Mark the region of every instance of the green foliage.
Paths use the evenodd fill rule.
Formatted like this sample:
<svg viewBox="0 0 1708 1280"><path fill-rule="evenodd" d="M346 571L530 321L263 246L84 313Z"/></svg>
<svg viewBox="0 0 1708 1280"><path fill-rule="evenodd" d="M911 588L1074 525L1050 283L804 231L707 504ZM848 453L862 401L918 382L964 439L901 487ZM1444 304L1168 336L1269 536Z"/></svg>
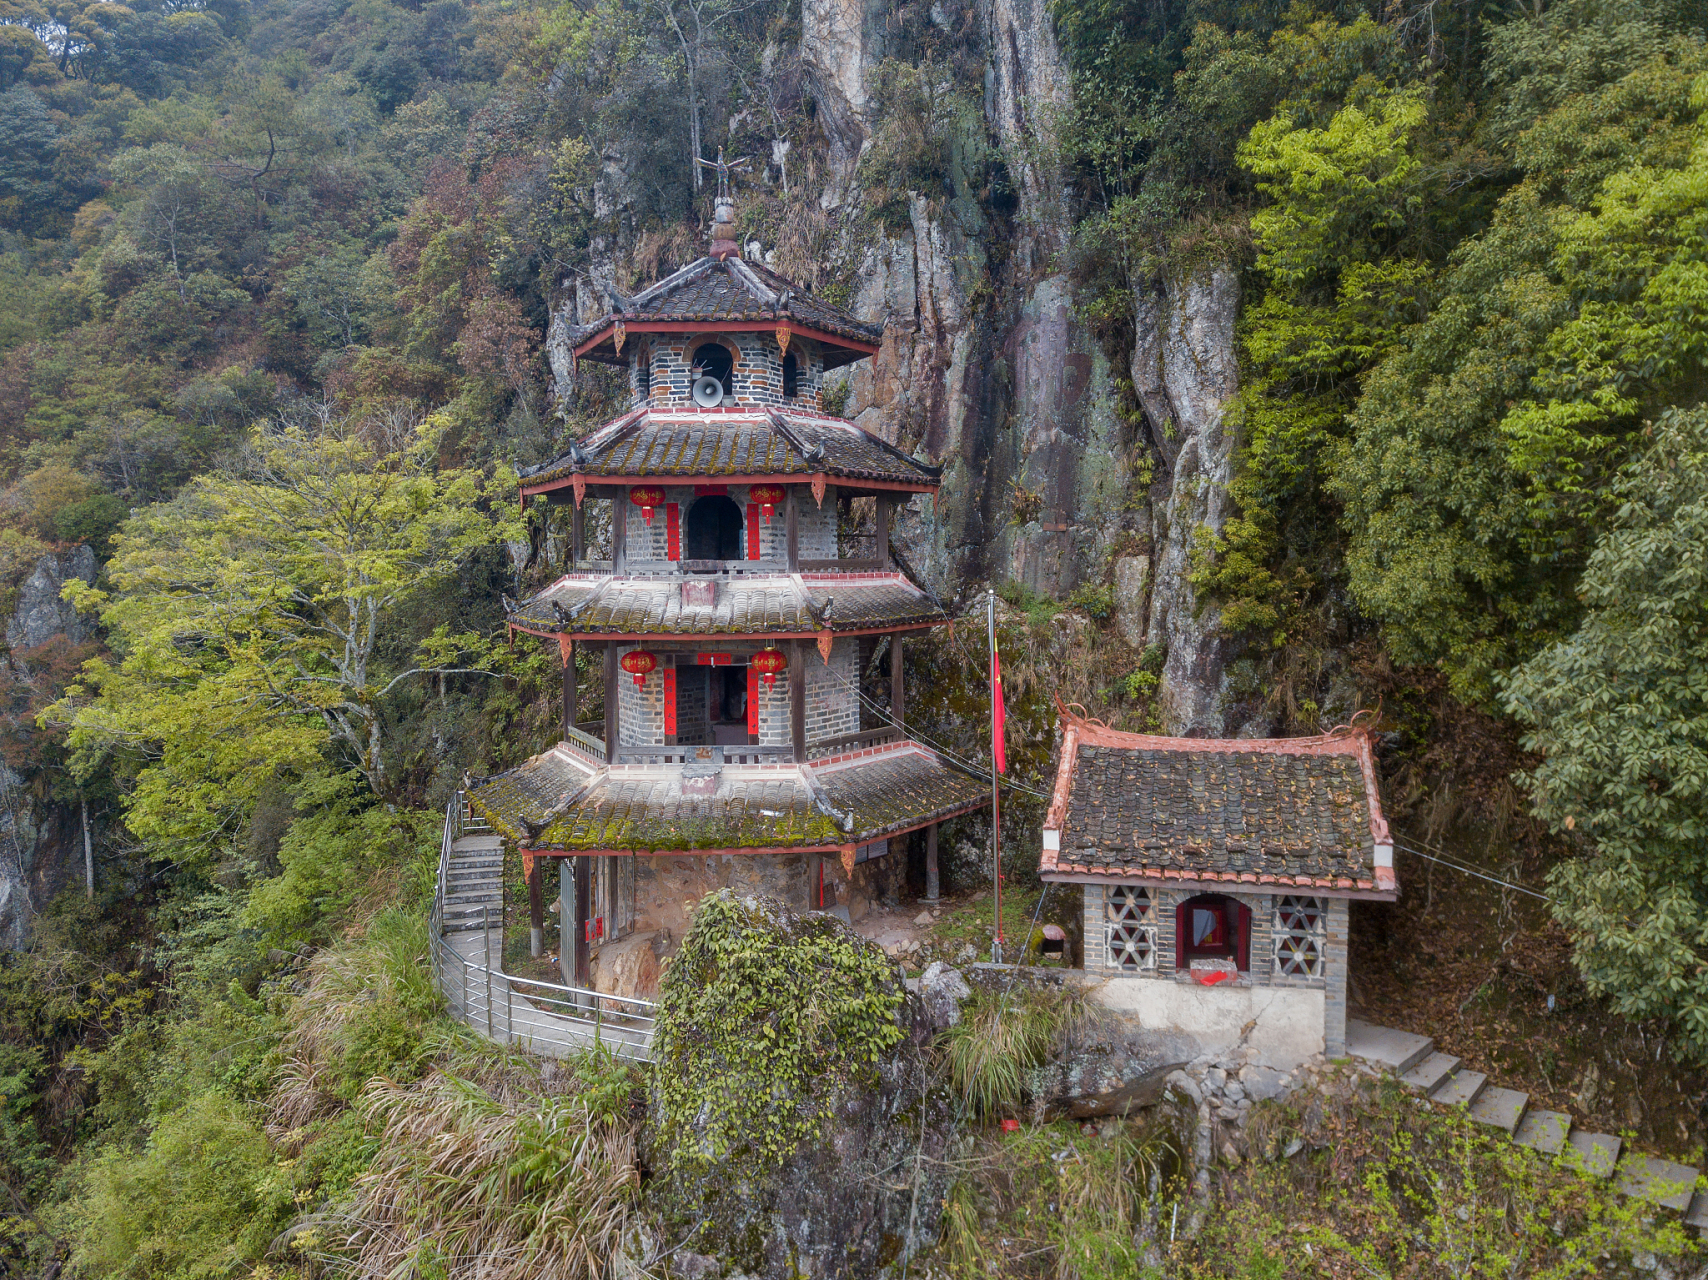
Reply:
<svg viewBox="0 0 1708 1280"><path fill-rule="evenodd" d="M1067 603L1096 621L1105 621L1114 615L1116 604L1113 588L1105 584L1087 584L1077 588L1069 595Z"/></svg>
<svg viewBox="0 0 1708 1280"><path fill-rule="evenodd" d="M1431 317L1369 376L1350 440L1337 456L1330 488L1344 502L1350 586L1362 610L1382 623L1389 649L1399 663L1436 662L1446 668L1459 697L1487 701L1493 676L1569 629L1579 609L1572 589L1593 531L1608 516L1607 484L1627 453L1630 433L1643 415L1700 400L1701 320L1692 302L1703 269L1700 212L1707 151L1693 86L1708 66L1700 39L1679 37L1664 55L1624 70L1590 93L1569 99L1523 134L1517 157L1527 177L1501 200L1490 227L1456 254Z"/></svg>
<svg viewBox="0 0 1708 1280"><path fill-rule="evenodd" d="M277 771L312 776L328 747L344 753L376 793L388 794L384 735L387 701L403 683L429 673L479 667L486 645L477 637L431 636L413 661L385 661L387 633L407 604L455 574L471 553L503 536L507 525L481 509L510 482L506 473L490 484L471 471L437 471L426 440L381 453L354 432L333 428L321 433L295 428L258 434L237 471L201 478L177 499L133 519L108 570L116 592L111 597L80 584L68 589L82 605L97 605L125 655L118 665L98 658L53 715L65 721L84 772L113 752L137 778L127 802L127 821L144 838L203 842L249 805Z"/></svg>
<svg viewBox="0 0 1708 1280"><path fill-rule="evenodd" d="M1681 1223L1641 1201L1618 1196L1608 1183L1575 1170L1569 1160L1549 1161L1476 1123L1461 1111L1421 1107L1394 1082L1381 1085L1341 1083L1333 1092L1306 1091L1253 1117L1248 1133L1262 1155L1234 1175L1235 1189L1186 1250L1181 1273L1197 1280L1278 1274L1273 1259L1285 1259L1287 1275L1326 1277L1345 1274L1414 1275L1423 1280L1525 1276L1564 1280L1604 1275L1609 1267L1643 1266L1643 1255L1688 1256L1697 1250ZM1280 1156L1294 1138L1304 1138L1304 1150L1289 1159Z"/></svg>
<svg viewBox="0 0 1708 1280"><path fill-rule="evenodd" d="M1589 556L1578 590L1587 611L1576 629L1519 667L1502 689L1506 708L1531 730L1524 745L1544 758L1528 779L1537 814L1559 833L1574 833L1581 855L1561 863L1550 875L1556 917L1572 937L1575 957L1592 990L1613 996L1615 1007L1629 1019L1663 1016L1681 1028L1695 1055L1708 1061L1708 798L1708 410L1664 414L1640 455L1612 490L1620 508Z"/></svg>
<svg viewBox="0 0 1708 1280"><path fill-rule="evenodd" d="M228 1276L236 1268L253 1266L296 1211L289 1175L275 1163L270 1142L245 1107L214 1093L194 1100L161 1120L141 1154L113 1149L93 1159L86 1177L86 1188L77 1204L77 1259L93 1274L115 1277L155 1277L188 1280Z"/></svg>
<svg viewBox="0 0 1708 1280"><path fill-rule="evenodd" d="M765 900L743 899L724 889L702 900L662 986L654 1044L653 1100L671 1168L689 1177L731 1164L758 1172L769 1170L821 1135L842 1090L870 1087L880 1059L905 1036L898 1018L905 996L897 972L881 951L829 917L816 916L785 926Z"/></svg>
<svg viewBox="0 0 1708 1280"><path fill-rule="evenodd" d="M941 1035L941 1045L952 1086L974 1114L990 1116L1016 1109L1026 1096L1029 1075L1059 1043L1063 1035L1082 1025L1090 1013L1084 994L1076 985L1040 986L1016 984L1000 992L981 987L962 1007L961 1019Z"/></svg>

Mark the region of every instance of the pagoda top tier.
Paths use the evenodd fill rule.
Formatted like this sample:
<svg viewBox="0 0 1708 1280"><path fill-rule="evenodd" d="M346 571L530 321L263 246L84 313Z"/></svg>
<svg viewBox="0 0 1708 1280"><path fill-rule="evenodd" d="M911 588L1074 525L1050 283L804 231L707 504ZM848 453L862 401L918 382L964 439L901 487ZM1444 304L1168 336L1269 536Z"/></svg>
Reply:
<svg viewBox="0 0 1708 1280"><path fill-rule="evenodd" d="M577 358L620 366L629 366L634 353L624 349L636 334L705 334L774 331L780 347L797 337L817 345L825 369L835 368L876 353L882 338L882 326L862 322L840 308L761 266L744 261L733 242L713 241L713 251L631 297L606 287L611 311L591 324L567 326L568 343Z"/></svg>

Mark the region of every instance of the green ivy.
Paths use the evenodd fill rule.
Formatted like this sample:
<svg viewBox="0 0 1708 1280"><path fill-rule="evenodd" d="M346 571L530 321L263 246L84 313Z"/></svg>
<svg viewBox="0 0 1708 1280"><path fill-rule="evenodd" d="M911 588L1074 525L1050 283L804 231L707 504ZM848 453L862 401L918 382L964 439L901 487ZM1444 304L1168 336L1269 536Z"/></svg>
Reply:
<svg viewBox="0 0 1708 1280"><path fill-rule="evenodd" d="M882 952L828 916L791 920L768 900L737 897L725 889L703 901L664 982L658 1014L653 1092L674 1171L692 1176L732 1163L760 1174L781 1165L799 1146L822 1136L840 1086L871 1087L882 1056L904 1037L898 1014L905 996L897 972Z"/></svg>

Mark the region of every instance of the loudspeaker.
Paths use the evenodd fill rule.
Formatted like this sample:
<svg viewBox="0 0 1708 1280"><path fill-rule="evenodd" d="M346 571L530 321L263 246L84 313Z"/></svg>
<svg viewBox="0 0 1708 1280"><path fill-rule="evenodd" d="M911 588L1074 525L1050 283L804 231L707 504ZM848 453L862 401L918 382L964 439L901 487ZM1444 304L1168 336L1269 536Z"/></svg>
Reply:
<svg viewBox="0 0 1708 1280"><path fill-rule="evenodd" d="M710 376L703 376L693 383L692 393L695 404L703 408L717 407L721 404L724 396L724 388L719 380Z"/></svg>

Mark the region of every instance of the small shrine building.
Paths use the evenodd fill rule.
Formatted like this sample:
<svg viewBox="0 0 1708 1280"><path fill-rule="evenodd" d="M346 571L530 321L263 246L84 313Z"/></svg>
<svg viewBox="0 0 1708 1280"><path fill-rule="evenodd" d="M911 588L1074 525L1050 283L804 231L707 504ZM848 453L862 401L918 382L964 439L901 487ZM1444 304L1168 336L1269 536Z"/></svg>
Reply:
<svg viewBox="0 0 1708 1280"><path fill-rule="evenodd" d="M628 371L630 410L522 477L523 500L572 506L567 570L535 597L506 607L510 627L553 644L563 664L562 741L516 768L471 786L468 803L523 854L538 952L549 867L558 871L562 974L569 985L624 995L654 995L660 960L679 942L695 903L720 886L767 892L800 909L853 909L899 888L906 837L924 829L929 896L935 896L936 824L988 804L988 786L906 735L904 640L949 621L889 540L892 512L917 495L937 493L939 472L822 407L826 372L876 353L882 332L743 257L733 238L731 202L718 200L710 253L630 298L613 292L608 315L562 332L576 361L602 362ZM889 723L862 729L861 662L889 644ZM576 656L590 650L603 687L603 723L577 726ZM876 510L872 534L857 545L839 528L838 506L869 498Z"/></svg>
<svg viewBox="0 0 1708 1280"><path fill-rule="evenodd" d="M1370 735L1361 729L1295 739L1181 739L1119 732L1064 710L1061 758L1043 830L1041 873L1045 881L1081 886L1086 971L1109 979L1101 998L1146 1026L1168 1027L1195 1037L1206 1054L1226 1054L1246 1045L1267 1063L1287 1068L1317 1053L1345 1054L1350 900L1396 900L1392 841L1382 811Z"/></svg>

